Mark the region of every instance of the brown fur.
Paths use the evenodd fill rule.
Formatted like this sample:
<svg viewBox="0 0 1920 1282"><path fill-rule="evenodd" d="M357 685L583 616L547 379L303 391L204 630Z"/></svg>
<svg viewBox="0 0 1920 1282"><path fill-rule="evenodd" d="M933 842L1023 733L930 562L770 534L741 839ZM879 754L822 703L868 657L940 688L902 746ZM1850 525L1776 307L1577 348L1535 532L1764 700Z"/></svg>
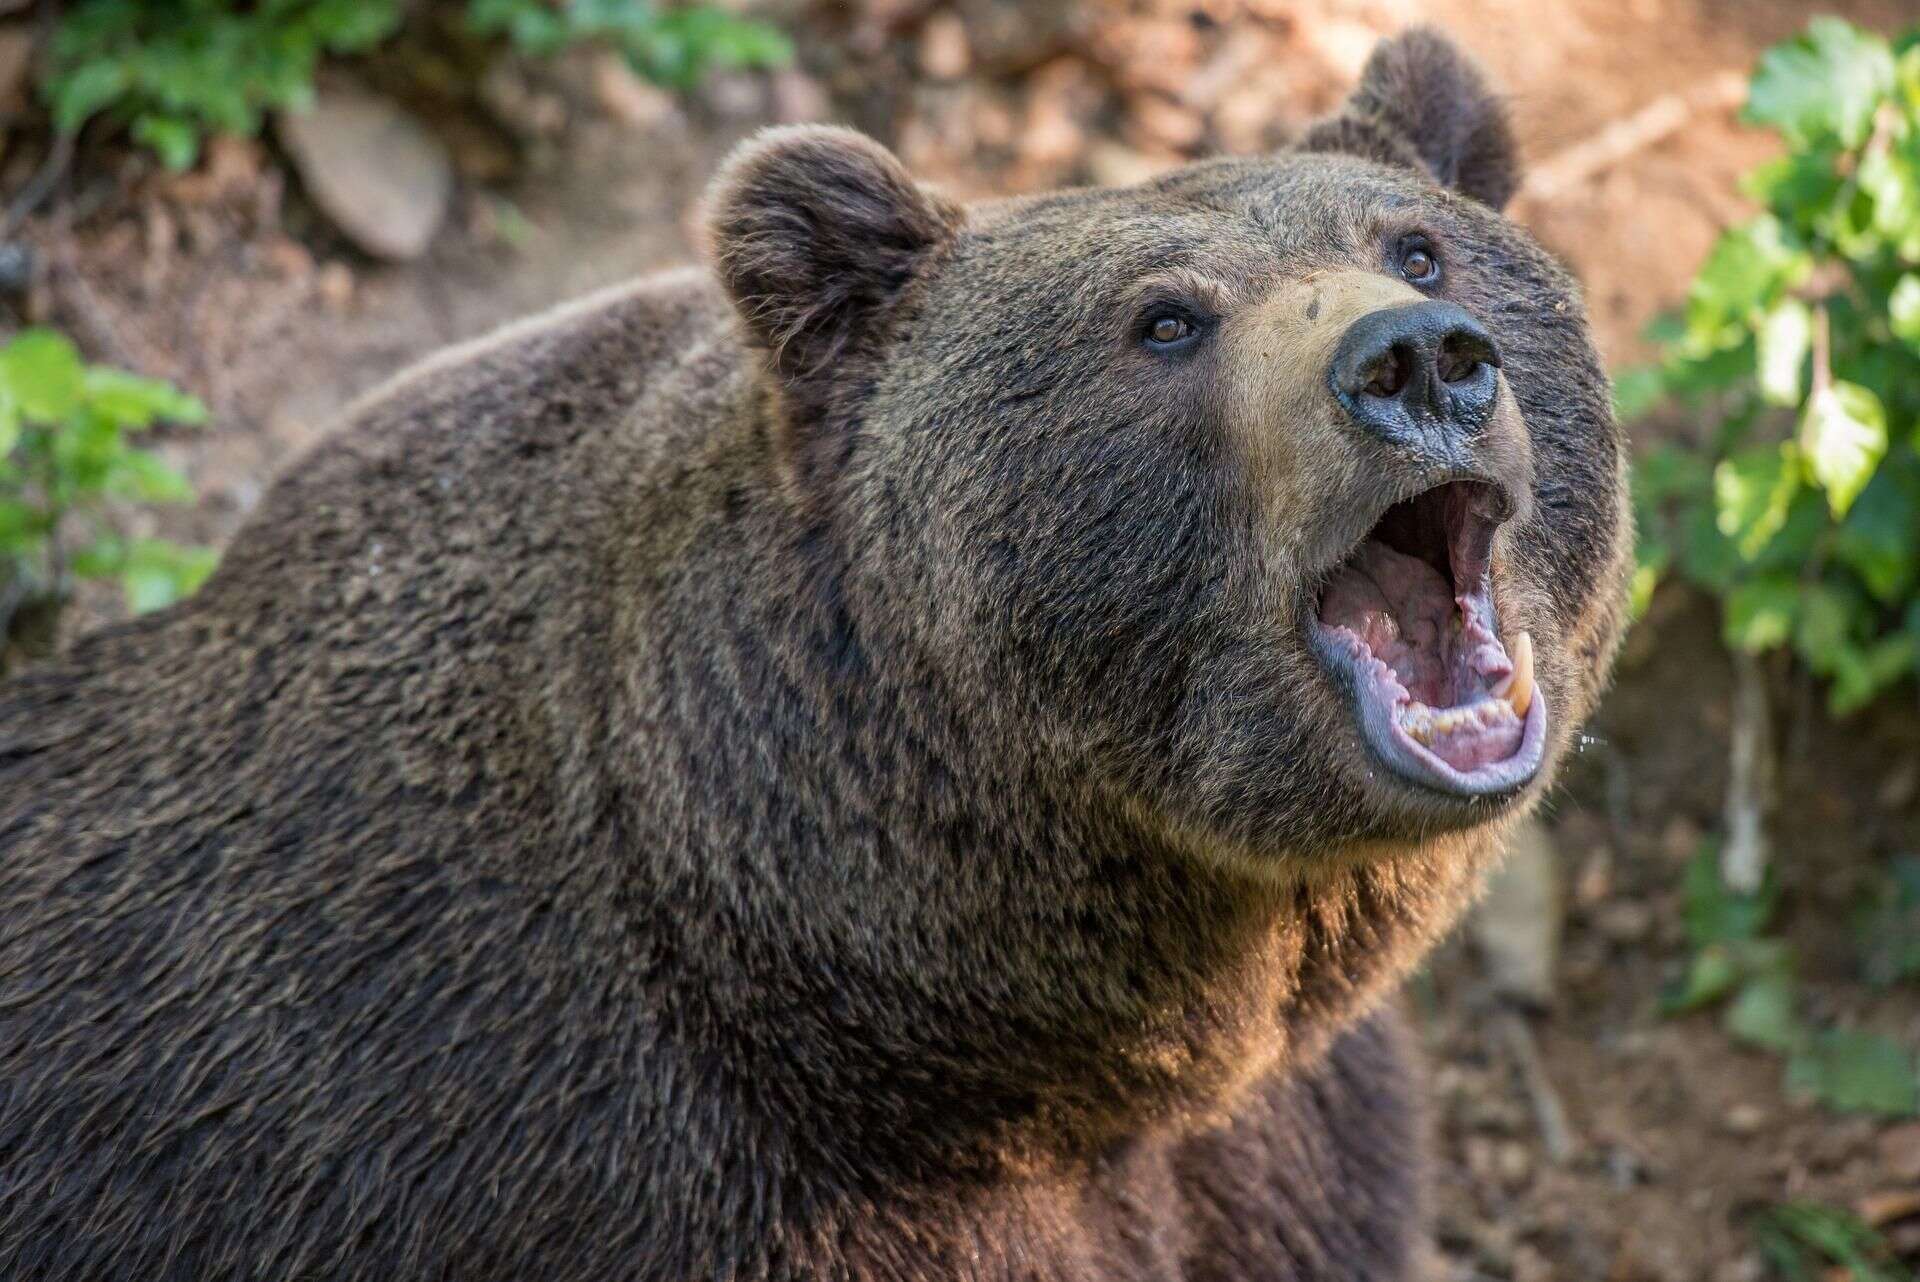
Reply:
<svg viewBox="0 0 1920 1282"><path fill-rule="evenodd" d="M1483 203L1511 187L1511 152L1478 78L1451 47L1424 33L1384 47L1347 116L1311 136L1362 149L1197 165L1137 189L1069 192L962 210L918 188L880 147L839 130L774 131L732 160L710 200L717 279L685 272L598 297L434 360L371 399L275 489L201 594L178 608L85 638L63 662L0 688L0 1277L66 1279L1130 1279L1405 1280L1423 1234L1418 1112L1402 1037L1383 997L1468 900L1504 829L1536 796L1462 803L1389 778L1365 755L1340 690L1303 649L1297 610L1392 487L1420 483L1425 465L1355 436L1313 392L1331 336L1372 289L1383 235L1417 225L1447 261L1446 294L1479 315L1503 346L1506 405L1475 457L1527 493L1495 561L1504 614L1533 633L1558 756L1595 696L1617 640L1625 548L1619 444L1575 289L1548 257ZM1177 361L1147 353L1134 326L1156 290L1211 310L1212 340Z"/></svg>

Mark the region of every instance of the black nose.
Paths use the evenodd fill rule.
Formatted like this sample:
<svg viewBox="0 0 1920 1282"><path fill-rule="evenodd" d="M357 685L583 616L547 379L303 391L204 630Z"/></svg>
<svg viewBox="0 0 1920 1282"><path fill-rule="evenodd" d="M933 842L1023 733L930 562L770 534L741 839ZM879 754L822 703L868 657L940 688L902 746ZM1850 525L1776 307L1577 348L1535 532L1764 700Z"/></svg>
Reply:
<svg viewBox="0 0 1920 1282"><path fill-rule="evenodd" d="M1498 395L1499 351L1491 335L1464 308L1449 302L1425 301L1371 312L1353 323L1339 343L1328 375L1332 390L1357 424L1396 444L1447 452L1479 432L1490 417Z"/></svg>

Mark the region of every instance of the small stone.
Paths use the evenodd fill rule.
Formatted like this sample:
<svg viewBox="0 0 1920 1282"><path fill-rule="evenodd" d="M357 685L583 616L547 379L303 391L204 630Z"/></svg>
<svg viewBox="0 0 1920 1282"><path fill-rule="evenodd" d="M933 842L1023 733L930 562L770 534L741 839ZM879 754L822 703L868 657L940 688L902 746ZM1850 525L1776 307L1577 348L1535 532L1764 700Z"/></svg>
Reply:
<svg viewBox="0 0 1920 1282"><path fill-rule="evenodd" d="M1856 1200L1855 1209L1860 1219L1870 1227L1878 1229L1894 1222L1920 1216L1920 1188L1906 1188L1882 1191L1865 1195Z"/></svg>
<svg viewBox="0 0 1920 1282"><path fill-rule="evenodd" d="M316 292L325 307L337 314L346 312L351 304L355 290L355 281L351 270L345 263L331 262L320 268L315 281Z"/></svg>
<svg viewBox="0 0 1920 1282"><path fill-rule="evenodd" d="M919 67L929 78L944 80L958 79L966 75L972 63L971 47L964 23L956 13L942 10L928 19L921 30L918 51Z"/></svg>
<svg viewBox="0 0 1920 1282"><path fill-rule="evenodd" d="M1595 918L1595 925L1606 938L1617 943L1633 943L1646 939L1654 923L1654 914L1649 906L1628 899L1608 903L1600 909Z"/></svg>
<svg viewBox="0 0 1920 1282"><path fill-rule="evenodd" d="M1557 857L1549 830L1538 819L1531 819L1514 830L1508 844L1506 859L1489 880L1487 894L1471 919L1471 933L1486 963L1490 982L1501 995L1536 1006L1549 1005L1554 993L1562 915Z"/></svg>
<svg viewBox="0 0 1920 1282"><path fill-rule="evenodd" d="M1188 152L1197 148L1205 137L1205 123L1199 113L1178 103L1157 95L1145 94L1133 99L1129 121L1130 133L1151 145L1179 152Z"/></svg>
<svg viewBox="0 0 1920 1282"><path fill-rule="evenodd" d="M654 126L671 116L676 109L671 95L641 79L622 56L611 52L603 52L594 58L591 76L594 100L609 117L631 127L642 128Z"/></svg>
<svg viewBox="0 0 1920 1282"><path fill-rule="evenodd" d="M424 253L444 220L452 192L453 170L445 149L431 133L395 103L344 80L332 80L322 87L310 111L279 114L278 131L310 196L347 236L370 255L396 261L414 260Z"/></svg>
<svg viewBox="0 0 1920 1282"><path fill-rule="evenodd" d="M1660 850L1665 857L1675 862L1684 862L1691 859L1698 851L1702 836L1701 828L1686 816L1674 815L1663 828L1660 837Z"/></svg>
<svg viewBox="0 0 1920 1282"><path fill-rule="evenodd" d="M1141 152L1114 142L1100 142L1091 147L1088 157L1089 176L1094 183L1101 186L1129 186L1152 179L1176 166L1178 162L1167 157Z"/></svg>
<svg viewBox="0 0 1920 1282"><path fill-rule="evenodd" d="M831 114L831 101L827 91L818 80L795 68L787 68L775 72L770 80L774 115L780 122L789 124L813 122L825 119Z"/></svg>
<svg viewBox="0 0 1920 1282"><path fill-rule="evenodd" d="M1877 1137L1876 1145L1880 1161L1887 1174L1906 1180L1920 1181L1920 1121L1902 1123L1888 1128Z"/></svg>
<svg viewBox="0 0 1920 1282"><path fill-rule="evenodd" d="M740 120L749 120L761 117L767 112L768 91L764 80L759 74L743 71L727 71L710 74L701 85L700 94L711 109L722 117Z"/></svg>
<svg viewBox="0 0 1920 1282"><path fill-rule="evenodd" d="M1574 902L1584 909L1591 909L1606 900L1612 889L1612 850L1604 844L1591 850L1583 861L1574 882L1573 894Z"/></svg>
<svg viewBox="0 0 1920 1282"><path fill-rule="evenodd" d="M1535 1248L1524 1244L1515 1248L1511 1262L1513 1282L1552 1282L1557 1276L1555 1268L1545 1255Z"/></svg>
<svg viewBox="0 0 1920 1282"><path fill-rule="evenodd" d="M1724 1115L1722 1121L1724 1128L1731 1134L1745 1136L1757 1133L1765 1126L1768 1119L1767 1111L1759 1105L1743 1102L1731 1106Z"/></svg>
<svg viewBox="0 0 1920 1282"><path fill-rule="evenodd" d="M1501 1182L1509 1188L1517 1190L1528 1182L1533 1170L1532 1157L1526 1145L1518 1140L1510 1140L1500 1145L1497 1154L1497 1169Z"/></svg>

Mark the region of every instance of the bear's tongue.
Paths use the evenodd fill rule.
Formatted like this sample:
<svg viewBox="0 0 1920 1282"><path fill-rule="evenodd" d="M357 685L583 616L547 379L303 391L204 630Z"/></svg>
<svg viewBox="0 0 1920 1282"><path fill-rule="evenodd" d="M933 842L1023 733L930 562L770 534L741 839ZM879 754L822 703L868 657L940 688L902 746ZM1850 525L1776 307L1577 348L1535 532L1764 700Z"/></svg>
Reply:
<svg viewBox="0 0 1920 1282"><path fill-rule="evenodd" d="M1319 621L1338 636L1344 633L1371 653L1355 665L1361 680L1374 684L1368 695L1390 702L1395 722L1408 736L1454 769L1464 772L1511 757L1521 745L1532 688L1531 642L1522 634L1511 657L1495 632L1491 601L1483 587L1457 596L1445 575L1426 561L1371 538L1338 570L1322 596Z"/></svg>

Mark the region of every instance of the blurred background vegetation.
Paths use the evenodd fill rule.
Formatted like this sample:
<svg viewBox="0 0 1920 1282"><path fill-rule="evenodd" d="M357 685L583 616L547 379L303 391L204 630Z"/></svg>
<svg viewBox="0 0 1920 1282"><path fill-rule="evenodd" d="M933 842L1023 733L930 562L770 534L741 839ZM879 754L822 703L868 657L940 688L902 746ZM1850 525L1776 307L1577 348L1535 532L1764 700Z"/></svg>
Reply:
<svg viewBox="0 0 1920 1282"><path fill-rule="evenodd" d="M1375 39L1419 20L1444 25L1507 86L1531 167L1511 213L1580 274L1635 442L1636 624L1614 693L1542 820L1522 834L1480 914L1412 986L1434 1062L1442 1278L1734 1281L1911 1279L1920 1256L1920 123L1920 16L1900 0L1846 0L1834 15L1783 0L1040 0L771 0L764 4L557 0L0 0L0 672L42 661L79 630L192 592L269 480L351 397L424 352L594 286L695 256L698 190L729 144L765 123L843 119L882 137L921 174L965 196L1137 180L1204 154L1276 148L1345 93Z"/></svg>

